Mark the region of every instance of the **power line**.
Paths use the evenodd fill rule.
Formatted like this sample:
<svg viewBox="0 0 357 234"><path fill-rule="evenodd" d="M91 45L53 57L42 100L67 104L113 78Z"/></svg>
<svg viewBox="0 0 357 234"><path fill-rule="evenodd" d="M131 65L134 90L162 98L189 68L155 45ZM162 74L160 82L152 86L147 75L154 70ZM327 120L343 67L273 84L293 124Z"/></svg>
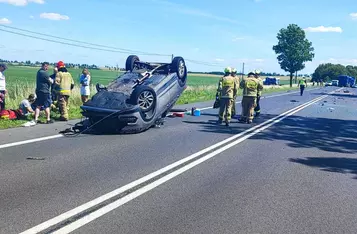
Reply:
<svg viewBox="0 0 357 234"><path fill-rule="evenodd" d="M39 35L41 35L59 39L64 40L90 45L96 46L99 47L103 47L103 48L99 48L77 44L55 40L40 37L12 31L1 29L1 31L22 36L40 40L50 42L82 48L91 49L102 51L118 53L127 54L137 53L139 55L165 56L169 56L171 57L173 55L168 55L155 53L151 53L126 49L121 48L113 47L97 44L92 43L88 43L83 41L74 40L61 37L53 36L47 34L35 32L33 31L21 29L4 25L0 25L1 26L7 28L9 28L26 32L35 33ZM214 67L218 67L222 65L207 62L188 59L185 59L186 61L200 65L210 66ZM107 49L103 49L105 48L109 48Z"/></svg>
<svg viewBox="0 0 357 234"><path fill-rule="evenodd" d="M102 51L113 52L126 54L130 54L130 53L122 51L116 50L105 49L92 47L88 46L81 45L65 42L58 41L44 38L39 37L25 34L11 31L6 30L2 29L1 31L7 32L10 33L27 37L41 40L49 42L52 42L67 45L84 48L89 49L99 50ZM147 54L140 54L143 55L149 55ZM156 54L150 54L153 55L158 55Z"/></svg>
<svg viewBox="0 0 357 234"><path fill-rule="evenodd" d="M47 34L36 32L28 30L22 29L17 28L5 25L0 25L0 26L17 30L24 32L27 32L39 35L50 37L58 39L65 40L73 42L85 44L93 46L101 47L106 48L113 49L117 51L125 52L138 53L144 55L164 56L170 56L172 55L166 54L152 53L134 50L126 49L115 47L108 46L99 44L90 43L82 41L64 38L62 37L54 36ZM3 31L24 36L31 37L38 39L51 41L52 42L56 42L52 40L44 38L40 38L36 36L28 35L2 29L2 31ZM73 45L66 42L62 42L65 43L68 45Z"/></svg>

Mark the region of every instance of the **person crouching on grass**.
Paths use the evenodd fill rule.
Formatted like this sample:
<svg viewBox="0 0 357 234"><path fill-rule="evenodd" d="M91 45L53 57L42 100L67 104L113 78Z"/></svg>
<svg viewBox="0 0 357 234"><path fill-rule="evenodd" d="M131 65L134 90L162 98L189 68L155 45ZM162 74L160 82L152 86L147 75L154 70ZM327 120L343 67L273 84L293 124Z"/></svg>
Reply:
<svg viewBox="0 0 357 234"><path fill-rule="evenodd" d="M90 94L90 79L91 79L89 71L85 67L85 70L84 68L80 77L80 81L81 87L80 89L81 97L83 104L88 101Z"/></svg>

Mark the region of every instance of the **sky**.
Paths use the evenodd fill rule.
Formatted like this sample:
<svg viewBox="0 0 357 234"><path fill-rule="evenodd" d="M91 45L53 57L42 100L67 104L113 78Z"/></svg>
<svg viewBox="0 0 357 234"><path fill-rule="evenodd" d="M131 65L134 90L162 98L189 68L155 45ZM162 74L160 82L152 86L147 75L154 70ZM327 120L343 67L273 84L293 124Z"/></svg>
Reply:
<svg viewBox="0 0 357 234"><path fill-rule="evenodd" d="M299 73L312 73L320 63L326 62L357 65L357 0L349 0L330 1L322 0L191 0L61 0L0 0L0 58L9 60L58 61L114 66L124 67L126 58L133 52L103 51L60 44L8 33L3 30L17 32L21 31L2 27L8 26L64 38L111 47L145 52L153 55L138 55L142 61L171 62L171 54L184 57L189 71L223 71L224 67L229 66L242 70L242 64L245 63L245 71L256 69L266 72L286 73L280 67L272 48L277 42L276 36L280 29L293 23L298 25L305 30L306 36L312 43L315 50L315 57L312 62L306 63L306 68ZM64 40L37 35L39 37L63 42ZM20 32L30 35L36 35L26 32ZM79 43L86 46L91 47L91 45Z"/></svg>

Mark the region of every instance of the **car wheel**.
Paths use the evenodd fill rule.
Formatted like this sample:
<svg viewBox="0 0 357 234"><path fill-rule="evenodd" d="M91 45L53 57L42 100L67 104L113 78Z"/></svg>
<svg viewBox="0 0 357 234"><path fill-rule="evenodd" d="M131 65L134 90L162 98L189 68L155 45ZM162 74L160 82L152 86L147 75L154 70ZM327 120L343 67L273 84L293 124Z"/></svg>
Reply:
<svg viewBox="0 0 357 234"><path fill-rule="evenodd" d="M140 61L139 57L135 55L131 55L127 58L126 63L126 71L133 71L133 70L135 67L135 62L136 62Z"/></svg>
<svg viewBox="0 0 357 234"><path fill-rule="evenodd" d="M171 64L171 68L172 72L176 72L176 74L177 74L180 86L184 86L186 85L187 71L187 67L186 67L184 59L181 57L175 57L172 62Z"/></svg>
<svg viewBox="0 0 357 234"><path fill-rule="evenodd" d="M142 115L143 119L146 121L151 121L155 115L156 111L156 109L157 97L155 91L150 87L146 86L139 86L133 91L131 99L131 103L135 105L139 105Z"/></svg>

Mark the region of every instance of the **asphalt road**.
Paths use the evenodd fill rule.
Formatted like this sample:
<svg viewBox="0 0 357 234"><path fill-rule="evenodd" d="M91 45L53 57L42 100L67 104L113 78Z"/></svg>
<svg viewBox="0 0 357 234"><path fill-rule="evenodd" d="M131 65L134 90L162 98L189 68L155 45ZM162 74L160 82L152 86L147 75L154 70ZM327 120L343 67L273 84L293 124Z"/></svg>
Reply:
<svg viewBox="0 0 357 234"><path fill-rule="evenodd" d="M149 130L141 134L129 135L81 135L77 137L62 137L1 148L3 144L56 134L66 126L58 124L55 130L45 126L0 131L0 233L18 233L28 230L59 233L163 233L357 233L357 188L356 184L357 174L357 100L356 89L349 89L349 94L342 91L330 93L337 88L329 87L307 92L302 97L297 93L261 99L262 116L251 125L233 122L231 127L219 126L214 123L217 118L217 110L205 109L200 117L169 118L162 128ZM212 102L194 105L199 107L210 106ZM39 157L45 160L27 160L26 157ZM236 108L240 113L240 104ZM219 142L224 142L219 146L215 146ZM72 214L64 213L72 210Z"/></svg>

